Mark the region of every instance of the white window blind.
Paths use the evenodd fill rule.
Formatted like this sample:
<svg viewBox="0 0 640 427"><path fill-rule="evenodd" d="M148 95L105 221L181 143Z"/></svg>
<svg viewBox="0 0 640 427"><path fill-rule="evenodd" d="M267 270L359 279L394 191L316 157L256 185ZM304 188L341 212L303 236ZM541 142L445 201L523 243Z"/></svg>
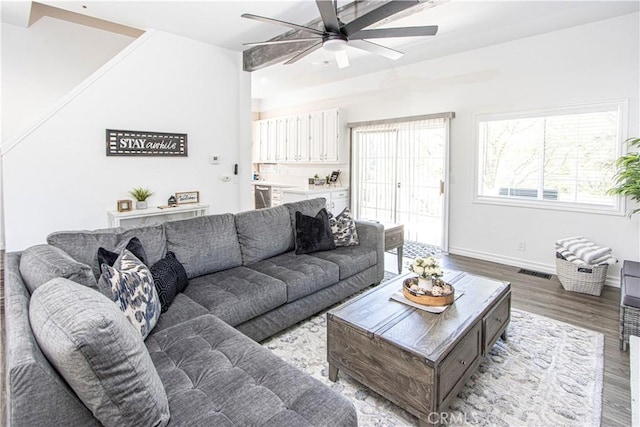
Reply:
<svg viewBox="0 0 640 427"><path fill-rule="evenodd" d="M442 236L443 200L441 190L441 181L444 175L445 149L448 138L448 118L436 118L422 120L398 121L352 126L353 168L353 203L356 217L374 219L381 222L400 223L405 225L406 239L441 246Z"/></svg>
<svg viewBox="0 0 640 427"><path fill-rule="evenodd" d="M521 113L517 115L502 115L480 116L477 120L478 153L477 190L476 198L480 201L491 201L517 205L535 203L538 207L569 208L621 211L619 198L605 193L611 187L614 170L613 163L620 154L621 140L622 103L607 103L539 112Z"/></svg>

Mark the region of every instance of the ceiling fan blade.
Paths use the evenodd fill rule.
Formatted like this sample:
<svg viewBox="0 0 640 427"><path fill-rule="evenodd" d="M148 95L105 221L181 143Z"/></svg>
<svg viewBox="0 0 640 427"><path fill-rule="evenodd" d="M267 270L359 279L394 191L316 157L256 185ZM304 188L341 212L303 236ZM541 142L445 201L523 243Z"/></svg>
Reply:
<svg viewBox="0 0 640 427"><path fill-rule="evenodd" d="M403 56L403 53L390 48L385 47L378 44L374 43L364 40L351 40L348 42L348 46L354 47L368 52L377 54L385 57L391 59L396 60Z"/></svg>
<svg viewBox="0 0 640 427"><path fill-rule="evenodd" d="M295 29L298 30L312 33L318 35L323 36L324 34L323 32L315 29L291 23L271 18L264 17L256 15L246 13L241 15L241 17L267 23L269 23Z"/></svg>
<svg viewBox="0 0 640 427"><path fill-rule="evenodd" d="M323 39L321 38L301 38L299 39L293 39L281 40L271 41L257 42L243 43L243 46L254 46L271 45L291 43L302 42L316 41L320 41Z"/></svg>
<svg viewBox="0 0 640 427"><path fill-rule="evenodd" d="M354 40L378 38L410 37L423 36L434 36L438 30L438 26L423 26L419 27L412 27L392 28L378 29L362 30L350 36L348 40Z"/></svg>
<svg viewBox="0 0 640 427"><path fill-rule="evenodd" d="M335 51L335 57L338 68L345 68L349 66L349 61L346 50Z"/></svg>
<svg viewBox="0 0 640 427"><path fill-rule="evenodd" d="M348 37L367 27L392 15L406 9L419 4L419 0L403 1L391 1L354 20L342 27L342 33Z"/></svg>
<svg viewBox="0 0 640 427"><path fill-rule="evenodd" d="M329 32L339 32L340 25L339 24L336 12L336 8L335 4L333 0L315 0L318 8L326 31Z"/></svg>
<svg viewBox="0 0 640 427"><path fill-rule="evenodd" d="M284 65L289 65L294 63L298 61L313 52L318 49L322 46L322 42L318 42L318 43L310 47L294 56L284 63Z"/></svg>

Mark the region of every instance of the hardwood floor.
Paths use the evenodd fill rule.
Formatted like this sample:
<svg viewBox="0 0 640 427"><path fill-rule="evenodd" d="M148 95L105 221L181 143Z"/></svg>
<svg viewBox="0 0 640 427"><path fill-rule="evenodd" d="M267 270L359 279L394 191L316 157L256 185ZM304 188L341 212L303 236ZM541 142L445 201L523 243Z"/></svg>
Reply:
<svg viewBox="0 0 640 427"><path fill-rule="evenodd" d="M605 338L604 390L603 399L602 426L631 426L629 368L629 353L620 351L618 345L619 302L620 289L605 286L600 297L564 291L555 276L550 280L525 275L517 273L519 268L453 255L443 257L443 267L508 281L512 284L512 307L545 316L603 333ZM4 349L4 253L0 253L0 334L2 338L0 345L0 384L2 385L0 403L0 426L5 426ZM391 262L387 265L395 265L395 257L392 255Z"/></svg>
<svg viewBox="0 0 640 427"><path fill-rule="evenodd" d="M565 291L555 275L550 280L517 273L519 268L453 255L443 257L443 267L485 276L510 282L512 286L512 307L518 309L545 316L571 324L603 333L605 337L604 362L604 390L603 397L602 426L631 426L629 366L629 353L620 351L618 336L620 290L605 285L601 297Z"/></svg>

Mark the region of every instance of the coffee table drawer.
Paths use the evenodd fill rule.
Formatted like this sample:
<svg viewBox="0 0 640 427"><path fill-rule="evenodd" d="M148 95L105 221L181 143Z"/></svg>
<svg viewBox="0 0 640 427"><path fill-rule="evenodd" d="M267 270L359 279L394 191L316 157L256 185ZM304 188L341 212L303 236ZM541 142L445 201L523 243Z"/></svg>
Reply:
<svg viewBox="0 0 640 427"><path fill-rule="evenodd" d="M482 335L481 323L477 322L471 330L455 347L445 358L439 368L439 405L445 400L456 387L459 382L464 379L465 373L475 366L475 363L478 359L480 355Z"/></svg>
<svg viewBox="0 0 640 427"><path fill-rule="evenodd" d="M483 318L484 332L483 355L486 355L489 350L495 343L502 332L506 327L510 320L510 292Z"/></svg>

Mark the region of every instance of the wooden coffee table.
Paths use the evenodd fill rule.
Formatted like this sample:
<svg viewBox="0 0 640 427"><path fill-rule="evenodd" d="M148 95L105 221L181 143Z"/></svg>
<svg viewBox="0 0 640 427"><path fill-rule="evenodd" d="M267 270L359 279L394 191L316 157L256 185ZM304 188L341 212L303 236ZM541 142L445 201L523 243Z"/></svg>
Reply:
<svg viewBox="0 0 640 427"><path fill-rule="evenodd" d="M439 314L429 313L390 299L392 294L402 289L403 280L411 275L401 275L327 313L329 378L336 382L338 371L342 370L358 381L419 418L421 425L438 424L447 412L449 402L460 390L486 354L500 336L506 340L506 329L510 319L511 292L509 283L458 272L448 272L444 279L453 284L456 290L464 293L447 310Z"/></svg>

